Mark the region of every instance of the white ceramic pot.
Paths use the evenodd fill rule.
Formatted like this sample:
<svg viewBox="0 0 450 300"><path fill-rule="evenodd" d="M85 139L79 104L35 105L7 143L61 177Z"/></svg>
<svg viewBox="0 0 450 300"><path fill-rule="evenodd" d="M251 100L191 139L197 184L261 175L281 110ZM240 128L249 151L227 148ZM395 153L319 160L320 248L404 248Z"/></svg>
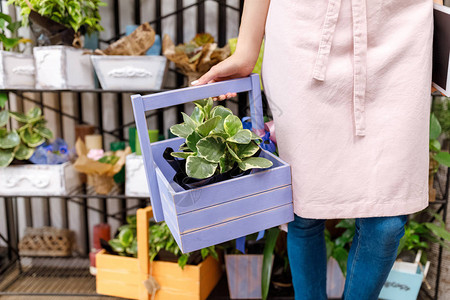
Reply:
<svg viewBox="0 0 450 300"><path fill-rule="evenodd" d="M67 162L62 164L54 165L27 164L25 165L11 165L5 168L0 169L0 196L18 195L23 196L59 196L66 195L82 184L79 177L79 173L75 170L70 162Z"/></svg>
<svg viewBox="0 0 450 300"><path fill-rule="evenodd" d="M91 56L92 61L98 78L103 89L114 90L126 90L130 91L145 90L158 90L162 88L168 65L166 57L162 56Z"/></svg>
<svg viewBox="0 0 450 300"><path fill-rule="evenodd" d="M94 89L94 76L92 64L90 58L89 50L76 48L68 46L46 46L44 47L36 47L33 49L36 68L36 88L43 89Z"/></svg>
<svg viewBox="0 0 450 300"><path fill-rule="evenodd" d="M10 52L4 51L0 51L0 88L3 89L33 89L35 86L35 70L34 59L32 55L27 55L19 53Z"/></svg>

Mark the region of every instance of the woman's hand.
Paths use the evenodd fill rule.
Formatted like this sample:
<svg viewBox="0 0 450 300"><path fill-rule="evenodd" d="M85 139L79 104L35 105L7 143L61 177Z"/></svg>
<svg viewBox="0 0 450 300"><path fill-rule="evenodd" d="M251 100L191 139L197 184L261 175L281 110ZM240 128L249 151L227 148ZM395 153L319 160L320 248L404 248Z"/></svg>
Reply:
<svg viewBox="0 0 450 300"><path fill-rule="evenodd" d="M231 56L225 60L214 66L206 73L197 80L192 82L191 85L195 86L220 81L243 77L247 76L250 74L254 67L255 62L249 60L249 59L235 54ZM212 99L217 100L223 100L228 99L237 95L236 93L228 93Z"/></svg>
<svg viewBox="0 0 450 300"><path fill-rule="evenodd" d="M251 73L257 61L264 33L266 19L270 2L270 0L249 0L244 2L244 6L236 49L235 53L230 57L218 64L214 66L205 74L197 80L191 83L191 85L198 85L247 76ZM228 93L215 98L213 100L224 100L236 96L236 93Z"/></svg>

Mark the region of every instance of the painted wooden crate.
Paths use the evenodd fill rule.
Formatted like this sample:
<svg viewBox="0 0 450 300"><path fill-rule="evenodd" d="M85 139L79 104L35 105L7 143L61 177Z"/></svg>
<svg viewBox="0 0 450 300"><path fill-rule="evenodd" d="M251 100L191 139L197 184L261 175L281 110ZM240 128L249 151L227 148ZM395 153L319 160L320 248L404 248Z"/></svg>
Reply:
<svg viewBox="0 0 450 300"><path fill-rule="evenodd" d="M182 270L176 262L170 262L158 261L150 262L149 258L148 239L148 221L153 215L151 206L137 211L138 258L106 254L104 249L96 255L96 265L97 269L96 282L97 293L107 295L131 299L148 300L152 299L152 295L149 294L143 283L151 274L161 287L155 294L155 300L202 300L206 299L218 282L222 274L222 270L220 262L210 256L197 266L187 265Z"/></svg>
<svg viewBox="0 0 450 300"><path fill-rule="evenodd" d="M290 166L279 158L269 152L262 150L260 156L272 160L273 166L267 169L255 171L248 175L189 190L185 190L173 181L175 172L163 158L162 154L166 147L177 149L184 139L176 138L150 144L147 132L146 111L180 104L230 92L249 92L250 105L253 128L260 131L264 128L259 77L256 73L248 77L143 96L139 95L132 96L133 109L140 141L153 210L157 221L165 220L179 246L183 252L189 252L233 239L292 221L294 217L292 199Z"/></svg>

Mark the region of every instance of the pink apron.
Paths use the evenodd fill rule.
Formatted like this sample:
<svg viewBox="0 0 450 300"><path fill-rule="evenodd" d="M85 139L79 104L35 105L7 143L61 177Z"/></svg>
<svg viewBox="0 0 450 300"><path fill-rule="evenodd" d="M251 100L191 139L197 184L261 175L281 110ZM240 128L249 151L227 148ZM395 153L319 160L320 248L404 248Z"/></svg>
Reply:
<svg viewBox="0 0 450 300"><path fill-rule="evenodd" d="M271 0L266 25L265 50L262 71L263 84L274 119L280 156L292 166L294 209L297 215L308 218L344 218L386 216L414 213L428 206L428 153L432 44L432 0L330 0L326 1L290 0Z"/></svg>

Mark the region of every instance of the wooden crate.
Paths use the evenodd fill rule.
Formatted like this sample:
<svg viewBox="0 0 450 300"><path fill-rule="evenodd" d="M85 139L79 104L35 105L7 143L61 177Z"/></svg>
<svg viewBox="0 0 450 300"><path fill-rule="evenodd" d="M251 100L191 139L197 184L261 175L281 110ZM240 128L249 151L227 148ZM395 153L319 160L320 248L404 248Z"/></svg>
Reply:
<svg viewBox="0 0 450 300"><path fill-rule="evenodd" d="M220 263L212 257L208 257L205 261L196 266L186 265L182 270L177 263L159 261L149 262L148 237L148 221L152 215L152 209L149 207L137 210L138 258L126 257L107 254L103 250L96 255L97 276L96 279L97 293L101 294L132 299L147 300L151 298L142 282L149 278L151 269L151 274L162 288L155 295L155 300L202 300L206 299L221 277L222 271Z"/></svg>
<svg viewBox="0 0 450 300"><path fill-rule="evenodd" d="M75 233L70 230L51 227L33 228L29 227L25 229L25 234L19 243L18 247L20 256L50 256L54 257L59 256L71 256L75 240Z"/></svg>
<svg viewBox="0 0 450 300"><path fill-rule="evenodd" d="M253 128L263 131L264 125L262 111L259 77L256 73L248 77L144 96L136 95L132 96L133 109L140 141L152 204L157 222L165 220L179 246L183 252L188 252L230 240L292 221L294 217L292 201L292 195L290 167L287 163L267 151L262 150L260 156L271 160L274 165L270 168L256 171L251 174L186 191L172 180L175 172L163 158L162 153L167 146L177 149L184 139L176 138L150 144L147 132L147 125L145 115L146 111L184 103L195 100L232 92L249 92L250 104Z"/></svg>

